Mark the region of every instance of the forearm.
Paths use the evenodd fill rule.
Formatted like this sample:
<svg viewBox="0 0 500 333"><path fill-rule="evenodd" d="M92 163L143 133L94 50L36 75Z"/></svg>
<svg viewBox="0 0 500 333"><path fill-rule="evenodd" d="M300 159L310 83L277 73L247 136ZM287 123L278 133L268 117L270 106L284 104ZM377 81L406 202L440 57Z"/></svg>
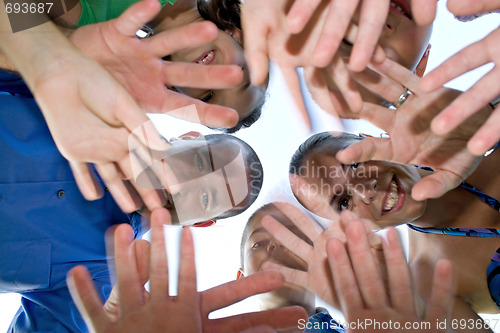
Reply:
<svg viewBox="0 0 500 333"><path fill-rule="evenodd" d="M57 23L64 26L58 26L50 21L23 31L13 32L4 4L0 0L0 68L17 71L21 73L30 87L39 78L52 71L57 69L57 63L64 60L68 55L77 51L65 36L69 35L73 30L68 26L72 26L70 21L57 19Z"/></svg>

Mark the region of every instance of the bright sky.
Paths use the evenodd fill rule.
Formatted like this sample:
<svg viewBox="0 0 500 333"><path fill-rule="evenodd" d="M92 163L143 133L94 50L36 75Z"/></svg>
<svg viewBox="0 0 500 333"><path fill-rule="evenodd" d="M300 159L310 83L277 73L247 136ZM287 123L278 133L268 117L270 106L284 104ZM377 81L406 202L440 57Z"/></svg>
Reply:
<svg viewBox="0 0 500 333"><path fill-rule="evenodd" d="M264 165L264 188L257 202L246 212L236 217L224 220L209 228L196 229L195 234L199 289L203 290L234 279L239 265L239 245L242 231L249 215L268 200L282 198L288 190L286 181L289 159L299 144L311 135L301 123L296 110L285 88L285 83L276 69L272 68L268 100L264 108L262 117L255 125L238 133L237 136L249 143L256 150ZM433 68L464 46L487 35L491 30L499 26L500 16L495 14L484 17L469 23L459 23L447 12L444 1L440 1L438 16L431 41L432 47L428 69ZM19 297L14 294L1 294L0 299L0 332L6 330L19 305ZM321 124L315 128L316 132L326 130L341 130L335 120L321 111L317 111L318 118L313 124ZM452 82L451 86L462 90L466 89L485 73L486 68L482 69ZM258 309L253 301L244 301L217 314L218 316ZM361 122L352 122L345 125L356 133L361 132L376 134L381 133L372 127L367 127ZM496 331L500 333L500 322ZM495 317L500 320L500 314Z"/></svg>

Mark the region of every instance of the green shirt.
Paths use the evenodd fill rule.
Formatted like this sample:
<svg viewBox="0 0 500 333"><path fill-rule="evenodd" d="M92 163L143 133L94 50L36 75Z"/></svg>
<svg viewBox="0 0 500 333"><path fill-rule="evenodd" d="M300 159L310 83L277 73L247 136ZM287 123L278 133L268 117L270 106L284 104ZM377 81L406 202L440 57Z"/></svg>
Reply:
<svg viewBox="0 0 500 333"><path fill-rule="evenodd" d="M82 12L79 22L77 23L77 27L106 21L118 17L128 8L133 4L140 0L80 0ZM176 0L159 0L163 8L168 3L173 5Z"/></svg>

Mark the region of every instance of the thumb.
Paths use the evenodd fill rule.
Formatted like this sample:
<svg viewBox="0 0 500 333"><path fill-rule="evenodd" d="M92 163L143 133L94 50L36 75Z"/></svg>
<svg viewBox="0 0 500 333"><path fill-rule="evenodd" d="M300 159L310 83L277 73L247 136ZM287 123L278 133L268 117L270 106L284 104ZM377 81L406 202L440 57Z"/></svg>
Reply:
<svg viewBox="0 0 500 333"><path fill-rule="evenodd" d="M462 182L462 179L452 172L439 170L432 174L425 177L418 182L413 188L411 193L413 200L421 201L432 198L439 198L447 192L456 187Z"/></svg>

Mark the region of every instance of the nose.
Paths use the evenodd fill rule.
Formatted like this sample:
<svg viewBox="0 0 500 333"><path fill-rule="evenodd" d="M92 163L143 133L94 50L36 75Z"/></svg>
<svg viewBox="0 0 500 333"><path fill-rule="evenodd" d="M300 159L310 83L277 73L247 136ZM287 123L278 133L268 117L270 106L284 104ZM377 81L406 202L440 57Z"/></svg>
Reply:
<svg viewBox="0 0 500 333"><path fill-rule="evenodd" d="M358 178L354 179L352 183L348 183L348 189L351 194L361 199L367 205L371 203L374 199L376 194L377 180L374 178Z"/></svg>
<svg viewBox="0 0 500 333"><path fill-rule="evenodd" d="M390 35L395 32L395 28L394 24L387 22L384 26L382 33L382 35Z"/></svg>
<svg viewBox="0 0 500 333"><path fill-rule="evenodd" d="M277 246L278 245L274 242L276 241L271 240L268 245L266 251L267 249L267 253L271 256L274 252Z"/></svg>
<svg viewBox="0 0 500 333"><path fill-rule="evenodd" d="M270 257L274 255L275 256L280 256L281 253L286 252L285 249L285 247L277 241L275 240L271 240L268 245L266 251L267 249L267 252Z"/></svg>

